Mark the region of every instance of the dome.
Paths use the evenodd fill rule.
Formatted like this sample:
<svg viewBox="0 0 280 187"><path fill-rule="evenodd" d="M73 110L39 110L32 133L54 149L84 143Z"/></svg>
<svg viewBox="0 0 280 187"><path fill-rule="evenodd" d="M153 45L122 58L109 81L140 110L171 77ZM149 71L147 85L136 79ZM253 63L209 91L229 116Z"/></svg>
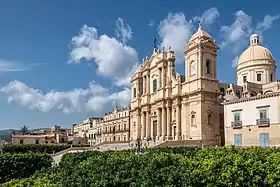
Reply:
<svg viewBox="0 0 280 187"><path fill-rule="evenodd" d="M255 46L251 46L244 51L240 56L238 62L238 64L240 64L244 62L258 60L270 60L274 61L271 53L268 49L262 46L258 45L253 45Z"/></svg>
<svg viewBox="0 0 280 187"><path fill-rule="evenodd" d="M196 38L203 37L207 38L212 39L210 35L205 31L200 27L202 26L199 26L198 31L191 37L189 41L195 40Z"/></svg>
<svg viewBox="0 0 280 187"><path fill-rule="evenodd" d="M253 34L250 38L250 45L240 56L238 61L237 66L242 63L250 61L263 60L273 61L274 63L274 60L272 56L272 53L266 48L260 45L259 41L259 37L257 34Z"/></svg>

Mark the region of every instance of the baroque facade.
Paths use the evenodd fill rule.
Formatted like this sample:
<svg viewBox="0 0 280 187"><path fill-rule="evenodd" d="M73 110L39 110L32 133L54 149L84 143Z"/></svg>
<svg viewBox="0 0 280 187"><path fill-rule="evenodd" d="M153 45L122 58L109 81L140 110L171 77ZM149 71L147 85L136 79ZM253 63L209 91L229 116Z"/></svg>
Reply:
<svg viewBox="0 0 280 187"><path fill-rule="evenodd" d="M228 88L226 91L224 106L225 120L225 141L226 145L245 146L261 146L265 147L272 146L280 146L280 82L276 80L276 64L271 52L260 44L260 39L258 35L254 34L250 37L250 45L240 56L236 67L237 83L236 87ZM236 94L237 88L242 91L241 96Z"/></svg>
<svg viewBox="0 0 280 187"><path fill-rule="evenodd" d="M134 140L138 138L160 142L173 140L178 141L188 141L190 142L200 140L202 145L219 145L223 144L222 140L223 132L223 108L221 104L222 101L219 96L221 95L220 90L221 86L227 88L227 84L219 83L216 70L217 62L217 53L219 48L210 35L199 26L198 30L191 38L185 48L185 75L181 75L175 72L175 57L174 52L170 47L167 51L155 48L151 57L145 59L133 76L131 80L132 94L131 98L130 131L131 139Z"/></svg>

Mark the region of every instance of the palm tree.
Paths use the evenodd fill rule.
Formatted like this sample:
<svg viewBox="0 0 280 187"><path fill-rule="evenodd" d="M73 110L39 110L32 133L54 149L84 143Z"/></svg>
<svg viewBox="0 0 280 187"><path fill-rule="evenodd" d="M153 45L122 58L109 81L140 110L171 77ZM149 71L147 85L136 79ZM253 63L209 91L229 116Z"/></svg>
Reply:
<svg viewBox="0 0 280 187"><path fill-rule="evenodd" d="M28 127L25 125L23 125L20 130L21 134L25 135L28 131Z"/></svg>

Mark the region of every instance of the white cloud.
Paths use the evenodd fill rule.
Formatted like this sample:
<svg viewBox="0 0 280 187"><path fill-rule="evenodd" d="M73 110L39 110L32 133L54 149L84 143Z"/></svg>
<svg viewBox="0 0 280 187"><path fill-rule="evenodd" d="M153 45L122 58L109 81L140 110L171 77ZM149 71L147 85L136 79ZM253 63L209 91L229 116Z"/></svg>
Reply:
<svg viewBox="0 0 280 187"><path fill-rule="evenodd" d="M252 34L253 30L251 24L251 17L241 10L239 10L234 14L236 19L235 20L230 26L222 26L221 28L221 32L223 40L221 46L222 49L228 46L230 46L231 50L235 53L237 53L243 45L244 46L247 42L248 44L248 39L251 34Z"/></svg>
<svg viewBox="0 0 280 187"><path fill-rule="evenodd" d="M150 20L148 24L149 27L153 27L155 25L155 21L154 20Z"/></svg>
<svg viewBox="0 0 280 187"><path fill-rule="evenodd" d="M198 26L193 26L193 23L201 20L204 25L209 25L215 23L218 19L220 14L216 8L210 8L203 13L202 16L197 16L195 17L191 20L187 21L185 16L184 14L180 12L181 13L168 14L167 18L160 22L158 29L158 34L161 40L162 41L161 46L167 47L171 46L172 48L175 52L177 60L177 62L181 63L184 62L184 56L185 46L187 43L189 39L193 34L194 28Z"/></svg>
<svg viewBox="0 0 280 187"><path fill-rule="evenodd" d="M110 93L108 89L94 82L89 83L88 88L84 89L75 89L66 92L53 90L45 93L37 89L31 88L19 81L12 81L7 85L1 88L1 92L7 94L9 103L13 103L30 109L37 110L42 112L57 111L61 111L65 113L80 112L92 112L96 114L100 115L111 108L113 102L121 106L127 106L130 102L130 90L127 88L115 93Z"/></svg>
<svg viewBox="0 0 280 187"><path fill-rule="evenodd" d="M279 15L274 16L266 15L265 16L263 20L263 22L259 22L256 27L256 33L260 34L260 35L265 31L270 28L271 28L273 21L277 20L278 18L279 20Z"/></svg>
<svg viewBox="0 0 280 187"><path fill-rule="evenodd" d="M191 37L193 28L191 21L187 21L184 14L183 13L179 13L171 14L172 13L168 14L167 18L160 22L158 29L158 34L160 38L162 41L161 45L167 48L168 48L170 45L175 52L177 60L178 58L177 62L183 62L185 46L189 38Z"/></svg>
<svg viewBox="0 0 280 187"><path fill-rule="evenodd" d="M31 64L24 66L21 64L20 63L11 61L3 60L0 59L0 72L14 72L25 71L31 69L32 67L40 65L41 64Z"/></svg>
<svg viewBox="0 0 280 187"><path fill-rule="evenodd" d="M219 19L220 13L219 13L217 8L213 7L214 8L211 8L205 11L202 15L203 16L197 16L193 18L193 21L202 21L200 22L204 25L209 25L215 23Z"/></svg>
<svg viewBox="0 0 280 187"><path fill-rule="evenodd" d="M238 62L239 57L238 56L234 56L236 57L232 60L232 67L236 67L236 66Z"/></svg>
<svg viewBox="0 0 280 187"><path fill-rule="evenodd" d="M243 51L245 48L249 43L249 38L253 33L257 33L261 36L262 41L263 39L263 34L267 29L271 28L272 22L280 18L278 17L280 16L272 16L266 15L263 20L262 22L258 22L255 28L252 24L252 17L247 14L243 11L242 10L238 10L238 11L234 13L235 19L235 21L230 25L221 27L221 33L222 39L221 48L224 49L228 47L234 55L239 55L241 51Z"/></svg>
<svg viewBox="0 0 280 187"><path fill-rule="evenodd" d="M117 18L116 24L116 28L115 30L117 37L121 39L121 41L125 44L127 40L131 39L133 33L131 28L130 25L126 24L124 24L124 20L120 18Z"/></svg>
<svg viewBox="0 0 280 187"><path fill-rule="evenodd" d="M124 44L113 37L110 37L105 34L99 35L96 28L85 25L81 29L79 35L72 38L70 57L70 63L80 63L83 59L97 64L97 71L100 75L108 77L115 81L122 81L124 79L130 74L137 61L138 57L137 51L133 48ZM129 30L130 26L126 26L126 31L120 31L119 33L127 39L130 37ZM119 25L118 31L123 25L124 27L123 22L119 18L116 25ZM119 82L117 85L121 85Z"/></svg>

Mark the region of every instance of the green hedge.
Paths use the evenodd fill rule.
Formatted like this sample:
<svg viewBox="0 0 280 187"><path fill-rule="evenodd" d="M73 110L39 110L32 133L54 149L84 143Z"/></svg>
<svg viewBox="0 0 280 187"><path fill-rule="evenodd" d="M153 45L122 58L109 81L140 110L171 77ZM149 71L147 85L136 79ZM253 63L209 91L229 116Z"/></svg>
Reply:
<svg viewBox="0 0 280 187"><path fill-rule="evenodd" d="M23 153L34 152L51 154L54 152L58 152L71 147L72 146L68 144L61 145L57 145L39 144L16 144L12 145L7 145L3 147L2 151L5 153ZM87 147L90 145L88 144L79 144L75 145L72 145L74 147Z"/></svg>
<svg viewBox="0 0 280 187"><path fill-rule="evenodd" d="M14 180L7 183L3 186L45 186L49 187L54 186L62 187L83 186L92 186L96 187L107 186L115 187L144 186L168 186L173 187L190 186L194 187L209 186L243 186L247 187L270 186L280 186L280 150L275 148L258 148L246 149L229 147L227 148L157 148L144 150L144 154L140 157L136 156L134 151L119 151L97 152L85 152L64 155L59 166L50 168L29 178L20 180Z"/></svg>
<svg viewBox="0 0 280 187"><path fill-rule="evenodd" d="M1 153L0 156L0 183L2 183L10 180L16 178L24 178L29 177L37 171L45 167L46 168L51 166L52 160L49 156L41 154L31 153L19 154Z"/></svg>

